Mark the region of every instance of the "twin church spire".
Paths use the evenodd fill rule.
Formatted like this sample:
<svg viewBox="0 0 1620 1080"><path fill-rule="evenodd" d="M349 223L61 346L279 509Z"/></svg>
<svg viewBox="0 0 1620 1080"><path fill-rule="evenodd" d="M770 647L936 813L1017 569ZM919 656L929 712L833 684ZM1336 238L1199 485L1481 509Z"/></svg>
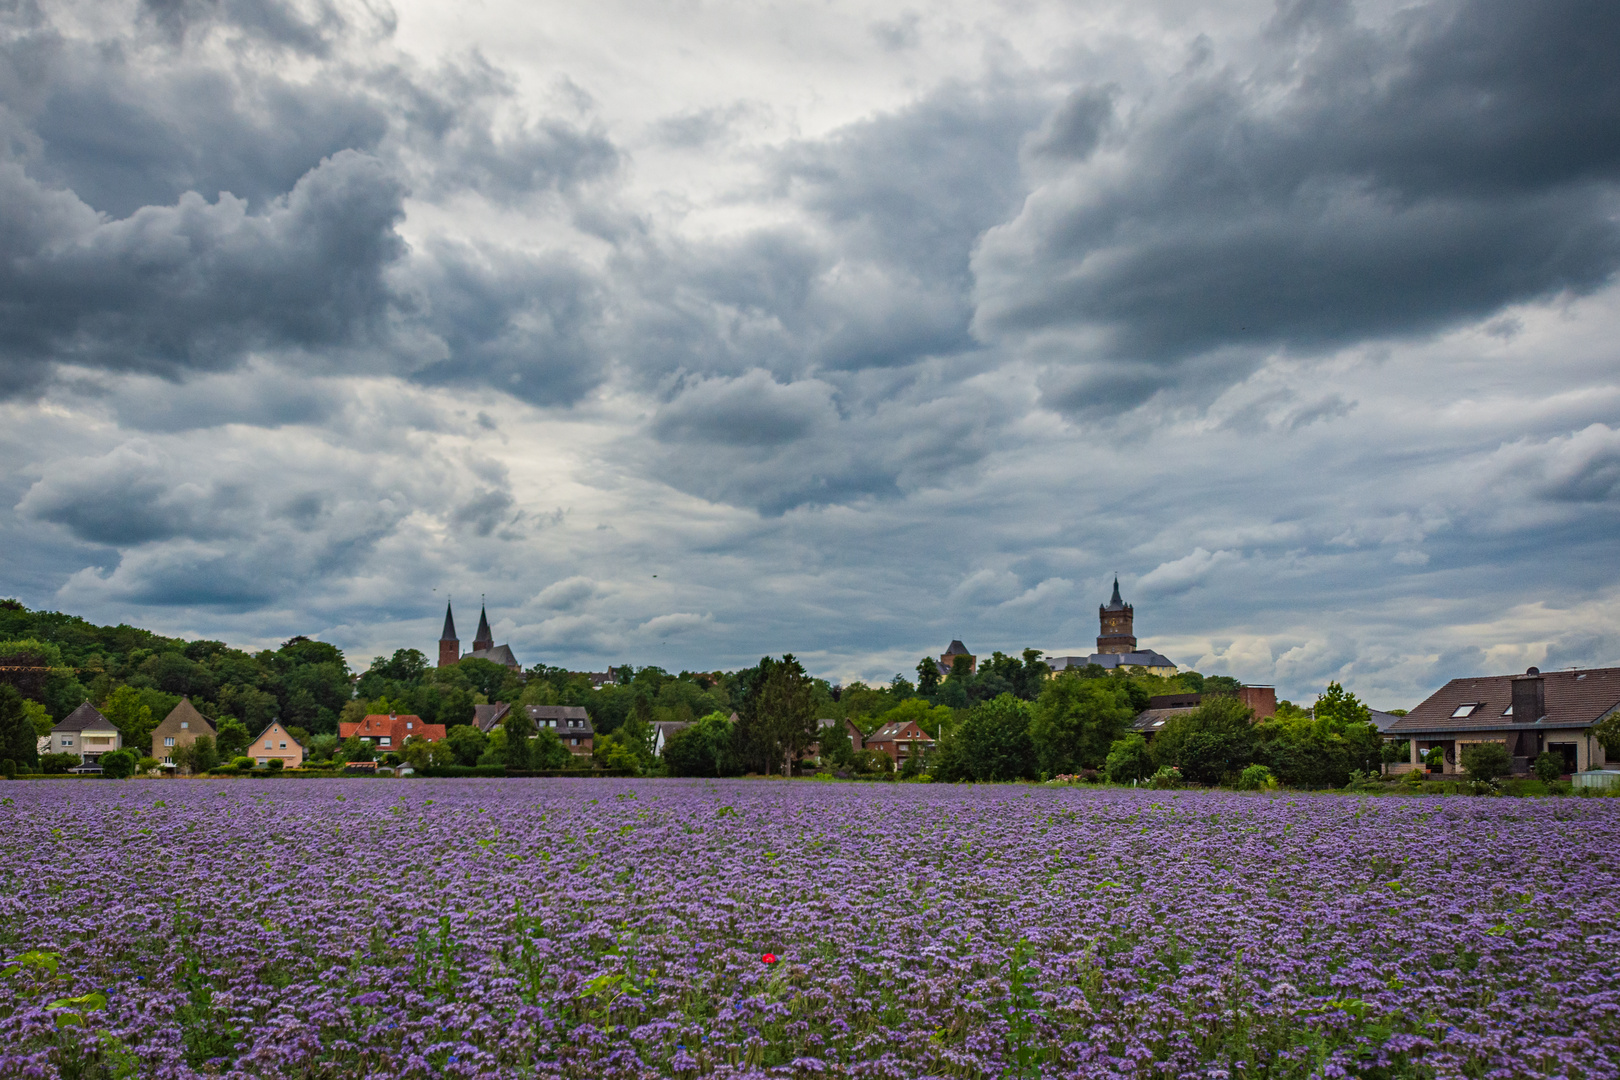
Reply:
<svg viewBox="0 0 1620 1080"><path fill-rule="evenodd" d="M438 666L442 667L456 664L462 659L459 647L459 640L454 624L451 604L447 602L445 621L439 644ZM493 637L488 621L486 608L481 603L480 618L475 638L473 642L473 654L487 653L494 649Z"/></svg>

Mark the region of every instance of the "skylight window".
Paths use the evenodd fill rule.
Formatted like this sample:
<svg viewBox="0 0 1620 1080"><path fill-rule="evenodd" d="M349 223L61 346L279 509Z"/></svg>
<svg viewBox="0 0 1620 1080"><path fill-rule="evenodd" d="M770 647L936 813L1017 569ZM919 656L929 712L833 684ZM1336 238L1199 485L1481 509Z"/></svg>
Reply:
<svg viewBox="0 0 1620 1080"><path fill-rule="evenodd" d="M1475 710L1479 707L1479 703L1466 703L1457 706L1451 716L1451 718L1460 718L1469 716Z"/></svg>
<svg viewBox="0 0 1620 1080"><path fill-rule="evenodd" d="M1511 704L1503 711L1502 716L1506 717L1513 715L1513 708Z"/></svg>

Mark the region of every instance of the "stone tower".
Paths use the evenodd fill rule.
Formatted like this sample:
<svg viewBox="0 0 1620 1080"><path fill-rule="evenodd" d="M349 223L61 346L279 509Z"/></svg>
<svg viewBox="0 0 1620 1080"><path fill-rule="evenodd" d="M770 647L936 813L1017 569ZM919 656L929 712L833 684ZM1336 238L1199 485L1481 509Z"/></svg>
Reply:
<svg viewBox="0 0 1620 1080"><path fill-rule="evenodd" d="M438 667L451 666L457 664L460 658L459 642L454 625L450 604L447 602L446 616L443 629L439 643L439 654Z"/></svg>
<svg viewBox="0 0 1620 1080"><path fill-rule="evenodd" d="M1133 607L1123 602L1116 577L1110 602L1099 607L1100 633L1097 639L1097 652L1108 654L1122 654L1136 651L1137 641L1133 633Z"/></svg>
<svg viewBox="0 0 1620 1080"><path fill-rule="evenodd" d="M485 609L481 604L480 620L473 644L473 652L487 651L493 649L494 645L492 633L489 626Z"/></svg>

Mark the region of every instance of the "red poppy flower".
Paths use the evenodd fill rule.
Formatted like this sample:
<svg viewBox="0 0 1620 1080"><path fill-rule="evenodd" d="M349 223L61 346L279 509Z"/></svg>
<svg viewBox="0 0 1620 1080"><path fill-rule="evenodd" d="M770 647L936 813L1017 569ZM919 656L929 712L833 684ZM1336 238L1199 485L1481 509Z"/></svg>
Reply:
<svg viewBox="0 0 1620 1080"><path fill-rule="evenodd" d="M777 963L779 958L773 954L767 953L761 956L761 961L767 965Z"/></svg>

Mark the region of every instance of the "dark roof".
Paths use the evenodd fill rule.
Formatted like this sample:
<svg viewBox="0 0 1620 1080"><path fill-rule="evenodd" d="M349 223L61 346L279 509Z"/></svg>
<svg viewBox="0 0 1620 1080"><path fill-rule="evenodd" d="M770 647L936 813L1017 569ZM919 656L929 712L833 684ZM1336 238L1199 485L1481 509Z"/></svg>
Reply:
<svg viewBox="0 0 1620 1080"><path fill-rule="evenodd" d="M67 732L89 730L118 730L116 726L87 701L53 727L53 732Z"/></svg>
<svg viewBox="0 0 1620 1080"><path fill-rule="evenodd" d="M1497 730L1590 727L1620 706L1620 667L1544 673L1545 717L1521 720L1508 713L1512 700L1512 685L1516 676L1505 675L1451 680L1408 714L1396 720L1385 732L1392 735ZM1466 716L1453 716L1464 705L1475 706Z"/></svg>
<svg viewBox="0 0 1620 1080"><path fill-rule="evenodd" d="M1107 669L1123 666L1162 667L1176 667L1176 663L1162 654L1150 649L1127 653L1096 653L1086 656L1049 657L1047 661L1057 672L1069 667L1083 667L1089 664L1096 664Z"/></svg>
<svg viewBox="0 0 1620 1080"><path fill-rule="evenodd" d="M479 730L487 733L500 723L510 711L510 704L503 702L482 704L475 704L474 708L475 712L473 722Z"/></svg>
<svg viewBox="0 0 1620 1080"><path fill-rule="evenodd" d="M525 706L525 713L540 726L547 726L541 721L560 721L554 726L559 730L567 730L574 734L593 734L594 730L585 707L576 705L570 706L532 706ZM578 721L578 726L574 726L573 721Z"/></svg>
<svg viewBox="0 0 1620 1080"><path fill-rule="evenodd" d="M865 738L866 743L878 742L895 741L905 729L915 724L914 720L907 720L887 723ZM916 735L905 741L934 741L918 726Z"/></svg>
<svg viewBox="0 0 1620 1080"><path fill-rule="evenodd" d="M948 656L965 655L971 655L961 640L952 640L944 655Z"/></svg>
<svg viewBox="0 0 1620 1080"><path fill-rule="evenodd" d="M520 667L508 645L503 644L486 649L472 651L463 659L481 659L514 668Z"/></svg>
<svg viewBox="0 0 1620 1080"><path fill-rule="evenodd" d="M1122 601L1117 575L1114 581L1112 595L1110 601L1102 607L1105 610L1111 611L1124 610L1130 607Z"/></svg>
<svg viewBox="0 0 1620 1080"><path fill-rule="evenodd" d="M1395 714L1369 708L1369 721L1381 732L1386 731L1402 717Z"/></svg>
<svg viewBox="0 0 1620 1080"><path fill-rule="evenodd" d="M443 630L441 634L441 641L447 640L454 641L458 640L453 620L450 602L447 603L446 615Z"/></svg>
<svg viewBox="0 0 1620 1080"><path fill-rule="evenodd" d="M1150 734L1162 728L1169 719L1179 715L1186 715L1194 712L1197 706L1149 708L1140 713L1132 720L1132 731L1143 734Z"/></svg>
<svg viewBox="0 0 1620 1080"><path fill-rule="evenodd" d="M1147 706L1149 710L1181 708L1193 708L1201 704L1203 695L1199 693L1180 693L1176 694L1151 696Z"/></svg>
<svg viewBox="0 0 1620 1080"><path fill-rule="evenodd" d="M475 642L482 641L492 641L492 634L487 619L487 614L484 607L481 605L479 624L475 636Z"/></svg>

